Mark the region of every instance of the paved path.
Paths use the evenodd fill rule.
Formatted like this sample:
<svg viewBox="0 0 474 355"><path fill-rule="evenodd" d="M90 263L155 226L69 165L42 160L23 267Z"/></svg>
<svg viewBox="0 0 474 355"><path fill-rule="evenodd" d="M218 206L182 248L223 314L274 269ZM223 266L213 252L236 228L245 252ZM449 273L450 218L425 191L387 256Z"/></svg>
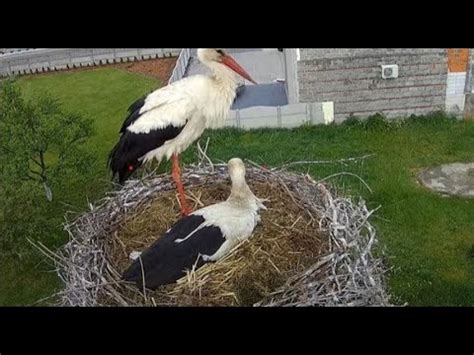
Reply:
<svg viewBox="0 0 474 355"><path fill-rule="evenodd" d="M240 109L253 106L280 106L288 104L288 102L283 83L274 81L278 79L284 79L284 73L283 54L276 49L243 49L227 49L227 52L231 54L238 63L260 84L256 86L252 84L246 85L234 103L233 109ZM201 65L194 55L188 68L187 75L191 75L207 73L208 69Z"/></svg>
<svg viewBox="0 0 474 355"><path fill-rule="evenodd" d="M474 197L474 163L454 163L439 166L434 168L423 171L419 176L420 181L429 188L443 194L456 195L464 197Z"/></svg>

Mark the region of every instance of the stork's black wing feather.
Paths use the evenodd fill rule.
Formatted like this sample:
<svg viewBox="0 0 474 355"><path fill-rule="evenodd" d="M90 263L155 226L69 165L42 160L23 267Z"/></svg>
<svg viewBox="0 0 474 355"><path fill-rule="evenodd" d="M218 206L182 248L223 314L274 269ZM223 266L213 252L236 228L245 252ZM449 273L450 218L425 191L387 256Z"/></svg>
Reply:
<svg viewBox="0 0 474 355"><path fill-rule="evenodd" d="M205 263L199 256L200 254L209 255L213 255L225 241L221 230L216 226L211 226L203 228L198 231L189 238L179 243L174 242L177 239L183 239L193 231L205 221L204 217L196 215L191 215L183 218L170 229L165 235L160 238L141 254L124 273L123 278L124 280L136 283L138 287L142 287L144 280L146 288L154 290L161 285L173 283L186 274L186 270L190 270L196 263L196 268L200 267Z"/></svg>
<svg viewBox="0 0 474 355"><path fill-rule="evenodd" d="M160 129L151 130L149 133L134 133L128 130L123 133L119 141L112 150L109 156L109 165L114 177L117 173L119 176L119 182L122 183L142 164L140 159L147 153L162 146L165 142L174 138L179 135L185 126L177 127L170 125Z"/></svg>
<svg viewBox="0 0 474 355"><path fill-rule="evenodd" d="M131 125L134 122L140 117L140 112L139 114L140 109L144 106L146 98L147 98L149 94L146 94L137 100L133 103L132 103L128 109L128 115L124 121L122 126L120 130L120 133L124 133L127 127Z"/></svg>

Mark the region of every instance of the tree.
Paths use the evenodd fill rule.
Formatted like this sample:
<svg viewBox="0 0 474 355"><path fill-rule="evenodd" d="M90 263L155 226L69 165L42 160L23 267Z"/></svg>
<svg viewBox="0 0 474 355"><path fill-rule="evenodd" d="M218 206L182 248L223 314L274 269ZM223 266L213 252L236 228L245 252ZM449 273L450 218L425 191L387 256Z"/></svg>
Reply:
<svg viewBox="0 0 474 355"><path fill-rule="evenodd" d="M3 188L16 190L19 184L30 185L34 188L44 187L48 201L52 200L52 185L65 183L70 173L74 174L86 172L92 160L92 154L84 148L84 144L93 132L92 120L83 117L77 114L66 112L62 109L60 102L49 95L45 95L31 100L25 100L19 88L10 80L1 83L0 100L0 163L2 167L0 175Z"/></svg>

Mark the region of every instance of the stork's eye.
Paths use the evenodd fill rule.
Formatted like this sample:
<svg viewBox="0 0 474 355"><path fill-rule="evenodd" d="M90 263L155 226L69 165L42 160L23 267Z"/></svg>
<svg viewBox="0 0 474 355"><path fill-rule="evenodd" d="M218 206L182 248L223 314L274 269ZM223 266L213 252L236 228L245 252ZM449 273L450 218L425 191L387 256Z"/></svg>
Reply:
<svg viewBox="0 0 474 355"><path fill-rule="evenodd" d="M222 50L216 50L218 54L223 55L224 55L224 51Z"/></svg>

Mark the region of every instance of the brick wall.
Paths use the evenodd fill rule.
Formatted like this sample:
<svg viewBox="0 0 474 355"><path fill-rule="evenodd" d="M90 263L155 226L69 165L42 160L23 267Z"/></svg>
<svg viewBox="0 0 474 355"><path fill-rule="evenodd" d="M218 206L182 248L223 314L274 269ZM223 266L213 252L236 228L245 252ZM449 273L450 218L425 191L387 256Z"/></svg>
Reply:
<svg viewBox="0 0 474 355"><path fill-rule="evenodd" d="M317 102L334 101L335 122L343 121L351 114L362 117L382 111L388 118L424 113L445 108L447 80L447 60L446 49L402 49L398 48L354 49L349 48L329 49L320 49L300 48L300 60L297 64L297 74L299 85L299 102ZM399 64L399 77L395 79L382 79L381 64Z"/></svg>
<svg viewBox="0 0 474 355"><path fill-rule="evenodd" d="M446 95L446 111L462 117L465 107L466 95L467 91L466 90L470 83L468 69L469 71L469 57L470 53L468 48L447 48L448 64L447 88Z"/></svg>

